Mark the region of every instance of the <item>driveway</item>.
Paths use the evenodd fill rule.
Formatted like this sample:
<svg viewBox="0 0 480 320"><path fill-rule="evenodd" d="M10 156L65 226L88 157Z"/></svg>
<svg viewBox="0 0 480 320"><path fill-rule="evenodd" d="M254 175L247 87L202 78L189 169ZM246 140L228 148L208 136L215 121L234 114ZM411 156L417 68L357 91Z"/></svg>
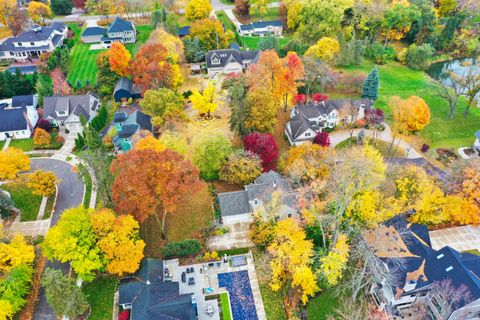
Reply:
<svg viewBox="0 0 480 320"><path fill-rule="evenodd" d="M76 173L72 171L73 167L66 162L49 158L32 158L31 168L34 170L41 169L54 172L55 174L61 181L58 187L58 194L57 198L56 209L52 216L51 224L52 226L56 225L61 215L66 209L79 206L82 202L84 190L84 186L83 182ZM48 304L46 299L43 287L40 291L37 303L35 307L33 319L40 320L55 320L56 318L54 312ZM48 261L46 267L61 269L67 272L69 268L68 264L63 264L59 262L54 262Z"/></svg>
<svg viewBox="0 0 480 320"><path fill-rule="evenodd" d="M470 226L463 226L433 231L429 232L433 249L438 250L445 246L449 246L454 249L460 252L475 249L480 251L480 227Z"/></svg>

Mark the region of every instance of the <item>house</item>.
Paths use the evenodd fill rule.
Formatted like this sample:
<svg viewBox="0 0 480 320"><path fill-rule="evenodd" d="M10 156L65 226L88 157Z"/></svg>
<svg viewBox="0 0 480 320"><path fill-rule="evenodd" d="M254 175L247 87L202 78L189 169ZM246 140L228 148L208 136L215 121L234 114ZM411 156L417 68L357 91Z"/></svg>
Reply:
<svg viewBox="0 0 480 320"><path fill-rule="evenodd" d="M169 273L163 260L144 258L141 263L139 270L133 275L120 280L119 289L119 304L123 309L130 310L130 320L148 320L167 319L190 320L197 319L195 297L193 293L180 294L179 282L175 282L169 281Z"/></svg>
<svg viewBox="0 0 480 320"><path fill-rule="evenodd" d="M473 135L477 138L476 139L473 146L475 150L476 149L479 153L480 151L480 130L478 131Z"/></svg>
<svg viewBox="0 0 480 320"><path fill-rule="evenodd" d="M102 37L107 33L107 29L103 27L95 26L91 26L93 27L88 27L83 31L81 35L81 39L83 43L97 43L101 42Z"/></svg>
<svg viewBox="0 0 480 320"><path fill-rule="evenodd" d="M212 77L220 73L226 74L235 73L237 74L243 72L243 70L249 67L252 63L256 62L259 56L259 51L243 51L232 49L226 49L224 50L212 50L207 53L205 58L209 77Z"/></svg>
<svg viewBox="0 0 480 320"><path fill-rule="evenodd" d="M107 30L106 34L101 37L101 42L105 48L109 48L113 42L120 42L124 44L129 43L136 43L136 31L135 26L133 22L127 21L118 17L113 21L110 25Z"/></svg>
<svg viewBox="0 0 480 320"><path fill-rule="evenodd" d="M70 131L82 131L82 121L89 122L96 116L97 112L101 105L101 104L98 98L89 91L87 94L83 95L61 96L44 97L43 106L43 118L44 118L60 126L65 126Z"/></svg>
<svg viewBox="0 0 480 320"><path fill-rule="evenodd" d="M242 36L281 36L283 31L283 24L279 19L274 21L263 21L253 22L249 24L239 25L237 31Z"/></svg>
<svg viewBox="0 0 480 320"><path fill-rule="evenodd" d="M22 96L13 96L11 104L5 103L0 103L0 141L4 141L8 138L17 139L21 139L30 138L38 121L39 117L37 110L38 99L36 95L26 95Z"/></svg>
<svg viewBox="0 0 480 320"><path fill-rule="evenodd" d="M417 319L453 320L458 319L480 319L480 256L467 253L461 253L447 246L439 250L434 250L431 244L427 226L408 222L405 215L399 215L389 220L375 229L364 232L363 238L368 248L376 259L369 259L368 269L373 273L374 282L370 289L370 293L378 306L393 316L398 316L404 313L415 313L414 308L420 304L426 307L426 315ZM459 298L454 292L460 292L460 288L464 288L464 292Z"/></svg>
<svg viewBox="0 0 480 320"><path fill-rule="evenodd" d="M190 34L190 26L184 26L180 28L179 28L177 32L177 35L182 38Z"/></svg>
<svg viewBox="0 0 480 320"><path fill-rule="evenodd" d="M126 111L116 112L114 116L114 124L117 131L117 135L113 139L113 143L117 152L121 150L121 151L126 152L132 149L134 145L134 136L142 131L152 132L153 130L152 120L151 116L147 115L140 111L137 110L128 115Z"/></svg>
<svg viewBox="0 0 480 320"><path fill-rule="evenodd" d="M328 128L331 129L342 123L349 123L365 118L365 112L373 107L373 101L366 99L352 100L341 99L337 100L329 100L316 103L298 104L291 112L291 120L285 124L284 131L291 145L299 145L307 141L312 141L315 137L317 133Z"/></svg>
<svg viewBox="0 0 480 320"><path fill-rule="evenodd" d="M133 99L137 99L141 97L141 90L135 86L131 80L127 78L122 78L120 79L119 79L115 86L113 95L115 100L115 101L119 102L123 101L127 101L131 98Z"/></svg>
<svg viewBox="0 0 480 320"><path fill-rule="evenodd" d="M239 222L251 222L255 211L270 203L272 199L272 195L277 191L280 196L283 204L278 211L279 215L278 219L284 219L290 217L298 217L299 211L297 200L297 193L293 191L287 179L283 177L278 173L274 171L270 171L261 175L251 184L244 186L244 190L231 192L219 193L217 197L223 224L231 224Z"/></svg>
<svg viewBox="0 0 480 320"><path fill-rule="evenodd" d="M67 33L68 28L64 23L55 22L50 25L42 27L43 26L34 25L28 30L21 33L15 37L10 37L0 44L0 60L12 60L20 62L25 62L33 58L38 58L42 53L51 52L56 48L62 45Z"/></svg>

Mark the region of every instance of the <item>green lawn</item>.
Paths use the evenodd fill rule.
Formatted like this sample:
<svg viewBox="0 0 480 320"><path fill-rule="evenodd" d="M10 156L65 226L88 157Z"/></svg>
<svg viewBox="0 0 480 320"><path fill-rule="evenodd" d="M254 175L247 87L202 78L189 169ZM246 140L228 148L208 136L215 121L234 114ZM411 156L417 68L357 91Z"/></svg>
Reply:
<svg viewBox="0 0 480 320"><path fill-rule="evenodd" d="M26 152L31 151L34 149L33 139L29 138L30 139L15 139L10 141L9 147L12 147L20 149Z"/></svg>
<svg viewBox="0 0 480 320"><path fill-rule="evenodd" d="M235 25L229 18L223 10L218 10L220 11L216 11L215 14L220 22L222 23L227 30L231 30L232 32L236 32L236 28Z"/></svg>
<svg viewBox="0 0 480 320"><path fill-rule="evenodd" d="M247 49L253 50L257 50L258 48L258 43L263 39L266 37L243 36L239 36L241 42L243 43L239 44ZM278 37L278 43L280 48L284 46L288 43L289 39L285 37Z"/></svg>
<svg viewBox="0 0 480 320"><path fill-rule="evenodd" d="M55 195L48 198L43 217L43 219L47 219L50 218L52 212L55 199Z"/></svg>
<svg viewBox="0 0 480 320"><path fill-rule="evenodd" d="M463 146L472 146L474 139L473 134L479 129L480 117L480 108L472 108L467 118L462 117L465 106L465 100L461 99L458 104L454 120L447 120L449 108L447 102L440 98L435 96L435 92L430 78L426 73L419 71L414 71L407 67L395 62L391 62L386 65L379 66L380 80L379 98L374 105L380 108L390 115L390 109L387 104L391 96L397 95L404 98L414 95L422 97L430 107L431 113L431 123L418 134L423 138L434 148L442 147L457 148ZM370 71L373 65L365 61L362 66L353 66L342 69L347 72L361 72L366 73Z"/></svg>
<svg viewBox="0 0 480 320"><path fill-rule="evenodd" d="M106 50L90 50L91 44L83 44L78 37L81 32L76 24L74 27L70 26L76 35L76 42L71 50L69 68L67 78L72 85L75 85L78 79L84 86L87 79L91 84L95 84L96 79L97 68L96 63L96 59L99 54ZM137 42L134 44L127 44L126 46L133 56L142 44L146 42L153 28L151 25L141 25L136 27L137 29Z"/></svg>
<svg viewBox="0 0 480 320"><path fill-rule="evenodd" d="M229 299L227 293L221 293L220 295L220 299L222 311L222 320L231 320L232 318Z"/></svg>
<svg viewBox="0 0 480 320"><path fill-rule="evenodd" d="M89 208L92 191L92 180L90 175L89 174L84 177L85 189L85 193L84 198L83 205L85 208ZM80 169L83 169L83 165L79 164Z"/></svg>
<svg viewBox="0 0 480 320"><path fill-rule="evenodd" d="M21 214L20 219L21 222L28 221L33 221L37 219L38 213L40 206L42 198L41 196L35 195L31 192L33 191L27 187L25 183L19 182L9 183L2 185L2 189L3 189L9 192L12 199L15 207L19 209Z"/></svg>
<svg viewBox="0 0 480 320"><path fill-rule="evenodd" d="M88 302L91 308L91 313L88 319L91 320L106 320L112 319L113 303L114 298L114 294L117 289L118 285L118 279L112 276L108 276L100 275L95 280L90 283L86 283L82 286L82 290L85 295Z"/></svg>
<svg viewBox="0 0 480 320"><path fill-rule="evenodd" d="M385 142L380 140L372 141L372 139L366 139L365 143L368 143L373 145L380 153L383 157L392 157L391 151L389 154L390 143ZM341 149L349 147L356 145L356 138L354 137L355 138L350 138L338 144L335 148L337 149ZM398 158L405 157L405 152L402 148L398 148L394 150L393 155L394 158ZM396 143L395 146L396 148Z"/></svg>
<svg viewBox="0 0 480 320"><path fill-rule="evenodd" d="M333 312L338 305L338 298L333 296L330 292L323 292L309 301L307 305L308 319L324 320L328 318L326 317L333 314Z"/></svg>

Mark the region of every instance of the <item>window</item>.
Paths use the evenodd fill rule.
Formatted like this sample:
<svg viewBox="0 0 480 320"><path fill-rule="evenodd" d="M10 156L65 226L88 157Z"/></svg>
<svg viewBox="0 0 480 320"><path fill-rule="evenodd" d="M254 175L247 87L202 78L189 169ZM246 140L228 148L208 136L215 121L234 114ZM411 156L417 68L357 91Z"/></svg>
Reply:
<svg viewBox="0 0 480 320"><path fill-rule="evenodd" d="M22 43L20 42L17 43L18 46L22 46Z"/></svg>
<svg viewBox="0 0 480 320"><path fill-rule="evenodd" d="M257 205L258 205L258 199L254 199L254 204Z"/></svg>
<svg viewBox="0 0 480 320"><path fill-rule="evenodd" d="M311 135L311 133L305 133L306 138L307 137L310 137Z"/></svg>
<svg viewBox="0 0 480 320"><path fill-rule="evenodd" d="M30 45L33 46L36 44L34 42L30 42Z"/></svg>
<svg viewBox="0 0 480 320"><path fill-rule="evenodd" d="M220 64L220 60L218 58L214 58L211 60L212 64L216 65Z"/></svg>

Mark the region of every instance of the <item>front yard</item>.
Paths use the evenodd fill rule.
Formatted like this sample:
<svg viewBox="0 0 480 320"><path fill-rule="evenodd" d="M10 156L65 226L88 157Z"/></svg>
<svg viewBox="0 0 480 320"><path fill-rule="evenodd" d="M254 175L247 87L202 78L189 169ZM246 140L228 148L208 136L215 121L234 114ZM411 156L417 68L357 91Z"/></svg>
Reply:
<svg viewBox="0 0 480 320"><path fill-rule="evenodd" d="M28 188L25 183L21 182L13 182L2 185L2 189L10 193L11 198L14 204L14 206L20 210L20 222L35 221L37 218L40 206L42 200L42 196L36 195L33 194L31 189Z"/></svg>
<svg viewBox="0 0 480 320"><path fill-rule="evenodd" d="M113 276L99 275L95 280L89 283L83 283L82 290L91 308L91 312L88 318L90 320L103 320L112 319L113 306L114 294L118 287L118 279Z"/></svg>

